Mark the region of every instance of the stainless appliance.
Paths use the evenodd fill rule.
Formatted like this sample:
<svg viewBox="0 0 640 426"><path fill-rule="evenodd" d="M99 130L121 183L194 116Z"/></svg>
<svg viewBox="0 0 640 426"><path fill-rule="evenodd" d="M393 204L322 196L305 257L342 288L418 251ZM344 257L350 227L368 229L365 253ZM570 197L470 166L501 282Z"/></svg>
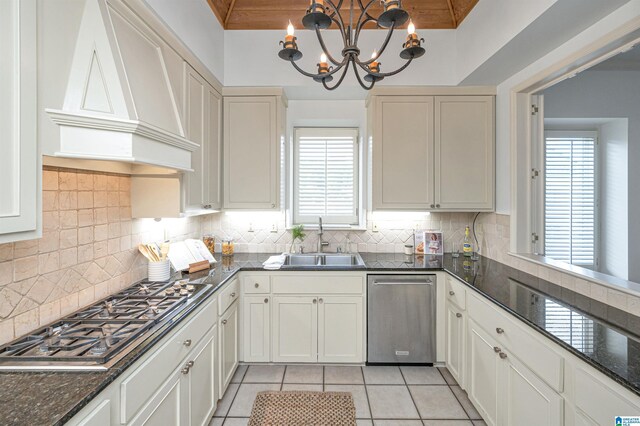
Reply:
<svg viewBox="0 0 640 426"><path fill-rule="evenodd" d="M368 323L367 362L371 364L433 364L436 360L436 275L368 275Z"/></svg>
<svg viewBox="0 0 640 426"><path fill-rule="evenodd" d="M107 369L133 349L152 332L163 326L184 309L187 305L201 296L212 285L189 283L186 279L175 282L140 282L100 301L73 313L28 335L0 347L0 369Z"/></svg>

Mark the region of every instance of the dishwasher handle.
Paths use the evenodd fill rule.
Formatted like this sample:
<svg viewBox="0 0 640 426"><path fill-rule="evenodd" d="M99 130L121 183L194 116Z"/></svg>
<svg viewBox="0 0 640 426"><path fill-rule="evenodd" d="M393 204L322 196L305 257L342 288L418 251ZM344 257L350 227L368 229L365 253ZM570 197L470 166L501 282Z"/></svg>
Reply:
<svg viewBox="0 0 640 426"><path fill-rule="evenodd" d="M430 279L426 279L422 280L373 280L373 285L433 285L433 281Z"/></svg>

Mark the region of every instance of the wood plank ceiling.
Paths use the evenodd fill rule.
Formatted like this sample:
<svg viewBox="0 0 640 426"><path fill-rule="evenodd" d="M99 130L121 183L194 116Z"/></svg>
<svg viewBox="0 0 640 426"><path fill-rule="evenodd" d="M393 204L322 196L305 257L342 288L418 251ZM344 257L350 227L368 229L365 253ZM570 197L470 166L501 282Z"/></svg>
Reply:
<svg viewBox="0 0 640 426"><path fill-rule="evenodd" d="M301 21L309 4L309 0L206 0L214 13L225 29L236 30L250 30L285 29L290 19L296 28L302 28ZM403 6L409 13L414 23L418 29L456 29L476 4L479 0L403 0ZM381 13L381 6L377 3L370 12L374 17ZM344 0L343 10L348 9L349 0Z"/></svg>

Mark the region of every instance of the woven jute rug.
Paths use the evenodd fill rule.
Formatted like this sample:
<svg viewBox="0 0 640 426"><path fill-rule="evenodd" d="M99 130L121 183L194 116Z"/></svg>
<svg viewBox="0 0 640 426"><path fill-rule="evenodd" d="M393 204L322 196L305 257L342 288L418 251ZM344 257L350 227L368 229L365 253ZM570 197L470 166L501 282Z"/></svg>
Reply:
<svg viewBox="0 0 640 426"><path fill-rule="evenodd" d="M352 395L348 392L321 392L299 391L267 391L258 393L253 406L249 426L356 426L355 413L355 407Z"/></svg>

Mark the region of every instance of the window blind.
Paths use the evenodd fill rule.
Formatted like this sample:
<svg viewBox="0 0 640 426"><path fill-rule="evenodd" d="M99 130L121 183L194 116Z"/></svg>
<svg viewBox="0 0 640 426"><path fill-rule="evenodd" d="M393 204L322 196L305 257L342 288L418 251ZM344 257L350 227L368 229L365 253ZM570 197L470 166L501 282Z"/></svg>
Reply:
<svg viewBox="0 0 640 426"><path fill-rule="evenodd" d="M358 150L357 146L358 130L350 128L296 128L294 140L294 174L293 178L294 192L293 218L296 224L318 223L318 217L322 217L325 224L351 225L358 223Z"/></svg>
<svg viewBox="0 0 640 426"><path fill-rule="evenodd" d="M553 136L549 133L545 139L545 209L544 213L545 227L545 255L554 259L585 267L594 267L596 260L596 208L595 163L596 137L583 135L573 137L567 136Z"/></svg>

